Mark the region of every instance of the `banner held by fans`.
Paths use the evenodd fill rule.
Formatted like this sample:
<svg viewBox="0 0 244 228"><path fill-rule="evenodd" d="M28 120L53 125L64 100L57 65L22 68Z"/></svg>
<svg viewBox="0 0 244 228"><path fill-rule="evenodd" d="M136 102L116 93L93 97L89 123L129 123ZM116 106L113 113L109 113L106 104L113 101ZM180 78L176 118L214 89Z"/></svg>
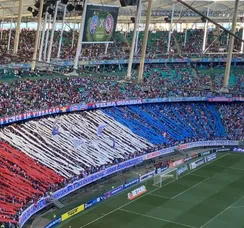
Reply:
<svg viewBox="0 0 244 228"><path fill-rule="evenodd" d="M106 125L107 124L100 124L97 129L97 136L100 136L98 137L102 136L103 130L105 129Z"/></svg>
<svg viewBox="0 0 244 228"><path fill-rule="evenodd" d="M87 8L86 12L84 28L83 39L83 43L112 43L114 39L115 31L117 23L117 20L119 8L118 6L103 5L95 4L87 4Z"/></svg>

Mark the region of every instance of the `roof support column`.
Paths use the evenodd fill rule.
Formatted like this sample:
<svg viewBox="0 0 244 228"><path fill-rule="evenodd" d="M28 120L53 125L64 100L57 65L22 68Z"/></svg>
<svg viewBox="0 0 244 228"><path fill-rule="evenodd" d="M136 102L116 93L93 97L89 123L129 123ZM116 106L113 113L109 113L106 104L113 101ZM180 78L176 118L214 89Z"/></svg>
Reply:
<svg viewBox="0 0 244 228"><path fill-rule="evenodd" d="M18 16L17 23L15 38L14 47L13 53L16 54L17 54L18 50L19 43L19 39L21 28L22 11L23 7L23 0L19 0Z"/></svg>
<svg viewBox="0 0 244 228"><path fill-rule="evenodd" d="M184 42L184 47L186 44L187 36L188 22L187 20L186 25L185 31Z"/></svg>
<svg viewBox="0 0 244 228"><path fill-rule="evenodd" d="M55 7L55 11L53 21L51 35L49 46L47 59L47 63L50 63L51 56L52 52L52 48L53 44L54 34L56 26L56 20L57 16L58 8L60 1L57 1Z"/></svg>
<svg viewBox="0 0 244 228"><path fill-rule="evenodd" d="M64 26L65 20L67 8L67 5L64 5L64 10L63 14L62 27L60 35L59 45L57 57L59 60L61 51L62 43L63 36Z"/></svg>
<svg viewBox="0 0 244 228"><path fill-rule="evenodd" d="M152 4L153 0L148 0L148 6L146 20L146 24L144 34L143 44L142 48L140 64L139 69L138 80L139 82L143 80L144 65L145 61L146 52L148 36L149 27L151 15Z"/></svg>
<svg viewBox="0 0 244 228"><path fill-rule="evenodd" d="M136 19L139 19L135 21L137 22L137 24L136 31L137 29L136 35L135 48L134 52L137 56L138 52L138 46L139 34L140 30L139 32L141 18L142 5L140 0L139 3L140 1L139 6L138 18L136 15Z"/></svg>
<svg viewBox="0 0 244 228"><path fill-rule="evenodd" d="M244 23L242 23L242 40L244 40ZM242 41L241 44L241 52L243 55L244 44Z"/></svg>
<svg viewBox="0 0 244 228"><path fill-rule="evenodd" d="M72 34L72 42L71 47L73 50L74 44L75 33L75 29L74 27Z"/></svg>
<svg viewBox="0 0 244 228"><path fill-rule="evenodd" d="M107 51L108 49L109 43L106 43L105 46L105 55L107 55Z"/></svg>
<svg viewBox="0 0 244 228"><path fill-rule="evenodd" d="M76 54L74 62L74 70L76 71L78 68L79 58L81 53L82 45L84 30L85 19L87 7L88 0L84 0L83 10L82 15L82 21L80 27L79 35L77 45Z"/></svg>
<svg viewBox="0 0 244 228"><path fill-rule="evenodd" d="M204 27L204 31L203 42L202 51L204 54L204 52L206 48L207 35L208 31L208 20L206 20ZM209 15L209 10L210 10L208 6L207 14L207 18Z"/></svg>
<svg viewBox="0 0 244 228"><path fill-rule="evenodd" d="M39 39L40 33L41 23L42 19L43 5L44 0L40 0L40 5L39 12L38 21L36 35L34 49L33 57L32 61L31 70L34 71L35 69L37 56L38 46Z"/></svg>
<svg viewBox="0 0 244 228"><path fill-rule="evenodd" d="M47 49L49 40L50 30L51 23L52 19L52 17L53 16L49 15L49 19L48 26L46 32L45 45L44 49L44 53L43 60L46 61L47 61Z"/></svg>
<svg viewBox="0 0 244 228"><path fill-rule="evenodd" d="M13 20L14 12L13 14L14 10L14 0L12 2L12 12L10 25L9 34L8 41L7 50L8 54L10 50L11 37L12 33L12 28Z"/></svg>
<svg viewBox="0 0 244 228"><path fill-rule="evenodd" d="M222 87L221 91L226 92L230 91L228 89L229 83L230 69L232 60L232 56L234 44L235 37L231 35L230 37L229 44L227 59L225 71L224 77L223 88ZM231 31L234 35L236 31L236 25L238 13L239 0L236 0L235 2L235 6L233 15L232 26L232 27Z"/></svg>
<svg viewBox="0 0 244 228"><path fill-rule="evenodd" d="M136 15L136 19L134 24L134 28L132 40L131 44L129 60L128 65L127 75L126 76L126 80L131 80L131 74L133 61L135 46L136 39L137 33L138 21L140 12L141 0L138 0L137 4Z"/></svg>
<svg viewBox="0 0 244 228"><path fill-rule="evenodd" d="M44 22L42 28L42 34L40 47L39 52L39 61L41 61L43 56L43 51L44 41L46 28L47 22L48 13L46 10L45 15ZM48 8L47 9L48 11Z"/></svg>
<svg viewBox="0 0 244 228"><path fill-rule="evenodd" d="M2 19L1 26L1 34L0 37L2 41L3 34L4 22L4 9L3 11Z"/></svg>
<svg viewBox="0 0 244 228"><path fill-rule="evenodd" d="M171 40L172 28L173 24L174 14L175 3L173 3L172 7L171 16L170 21L171 19L170 23L170 27L168 37L168 42L167 53L170 53Z"/></svg>
<svg viewBox="0 0 244 228"><path fill-rule="evenodd" d="M76 17L75 15L75 20L73 28L72 37L72 43L71 47L73 50L74 44L75 35L76 23Z"/></svg>

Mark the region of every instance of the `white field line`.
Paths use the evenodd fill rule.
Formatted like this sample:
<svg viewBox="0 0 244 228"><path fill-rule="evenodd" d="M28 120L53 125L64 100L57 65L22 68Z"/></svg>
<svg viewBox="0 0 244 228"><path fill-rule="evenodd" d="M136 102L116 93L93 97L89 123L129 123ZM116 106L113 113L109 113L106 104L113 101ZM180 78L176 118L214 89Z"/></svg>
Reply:
<svg viewBox="0 0 244 228"><path fill-rule="evenodd" d="M200 227L201 228L205 227L205 226L211 222L219 216L229 209L236 203L241 200L244 196L243 196L237 200L229 206L227 207L215 216Z"/></svg>
<svg viewBox="0 0 244 228"><path fill-rule="evenodd" d="M171 199L171 200L174 199L179 196L191 189L192 189L197 186L203 182L204 182L210 178L211 177L205 177L205 179L197 183L189 188L187 188L187 189L172 197L162 196L163 195L154 194L150 193L149 195L155 196L160 198ZM193 174L189 174L192 175L193 177Z"/></svg>
<svg viewBox="0 0 244 228"><path fill-rule="evenodd" d="M228 169L239 170L244 171L244 169L240 168L228 167L220 165L211 164L212 166L221 167Z"/></svg>
<svg viewBox="0 0 244 228"><path fill-rule="evenodd" d="M181 192L173 197L171 198L174 199L179 196L190 190L204 182L208 180L210 177L207 177L207 178L201 181L189 188Z"/></svg>
<svg viewBox="0 0 244 228"><path fill-rule="evenodd" d="M233 206L229 208L232 209L244 208L243 204L242 206Z"/></svg>
<svg viewBox="0 0 244 228"><path fill-rule="evenodd" d="M83 228L88 226L88 225L92 224L97 221L113 213L118 210L119 210L124 207L142 198L150 194L151 193L152 193L159 189L157 188L137 198L136 199L129 202L111 211L99 217L84 225L79 228ZM191 171L185 175L182 176L177 179L175 179L162 186L162 187L170 184L178 180L179 179L191 174L192 173L204 167L209 164L211 164L211 163L223 158L228 155L230 154L228 153L208 163L206 163L198 168L195 169Z"/></svg>
<svg viewBox="0 0 244 228"><path fill-rule="evenodd" d="M119 209L119 210L124 212L133 214L148 218L156 220L164 221L165 222L174 224L183 226L191 228L196 228L196 227L189 225L181 223L176 222L169 220L163 219L156 217L144 214L142 214L135 212L123 209Z"/></svg>
<svg viewBox="0 0 244 228"><path fill-rule="evenodd" d="M200 177L204 178L208 178L208 176L197 175L195 174L189 174L192 176Z"/></svg>
<svg viewBox="0 0 244 228"><path fill-rule="evenodd" d="M156 194L149 193L149 195L150 195L161 198L168 199L173 199L170 197L164 196Z"/></svg>
<svg viewBox="0 0 244 228"><path fill-rule="evenodd" d="M231 156L242 156L243 158L243 153L241 152L237 152L235 153L230 153Z"/></svg>

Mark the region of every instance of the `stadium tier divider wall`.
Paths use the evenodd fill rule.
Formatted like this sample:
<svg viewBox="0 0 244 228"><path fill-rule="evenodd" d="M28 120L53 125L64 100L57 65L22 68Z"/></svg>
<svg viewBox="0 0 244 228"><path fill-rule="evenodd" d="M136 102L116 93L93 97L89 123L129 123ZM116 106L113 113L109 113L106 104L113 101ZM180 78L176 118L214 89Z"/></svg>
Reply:
<svg viewBox="0 0 244 228"><path fill-rule="evenodd" d="M186 57L184 58L163 58L147 59L146 58L145 63L175 63L212 63L216 62L217 63L221 62L225 63L226 62L226 58L214 58L210 57L208 58L193 58ZM116 60L95 60L85 61L83 60L79 61L79 66L82 65L86 66L91 65L91 66L98 65L122 64L128 64L128 59L120 59ZM0 65L0 69L5 69L12 68L21 69L19 68L26 69L30 69L31 67L31 63L13 63L9 64L6 64ZM74 64L74 60L61 60L53 59L55 60L51 60L51 64L55 65L60 68L65 67L72 67ZM235 63L239 63L244 62L244 58L240 57L236 58L232 58L232 62ZM133 63L140 63L140 59L133 59ZM46 66L45 62L43 65ZM41 64L40 62L39 65Z"/></svg>
<svg viewBox="0 0 244 228"><path fill-rule="evenodd" d="M65 213L48 224L43 228L50 228L54 227L58 224L87 209L125 190L154 177L156 175L167 173L170 171L176 170L178 176L189 170L192 170L204 164L212 161L216 159L218 152L226 152L232 150L229 148L220 148L216 149L209 150L199 153L194 154L183 159L178 160L169 164L170 165L153 171L152 171L132 180L131 181L119 186L116 188L111 190L100 196ZM189 161L196 159L195 161L191 162ZM149 159L151 158L146 158Z"/></svg>
<svg viewBox="0 0 244 228"><path fill-rule="evenodd" d="M202 141L183 144L176 146L171 147L160 150L147 154L134 158L116 165L112 166L101 171L93 174L80 180L74 182L61 189L58 190L52 194L53 199L58 200L82 187L99 180L110 175L124 170L131 167L139 164L146 160L154 158L172 153L177 149L183 149L181 148L188 149L197 148L201 147L226 146L230 147L231 146L237 147L240 141L232 140L213 140L211 141ZM50 204L50 197L42 197L37 203L30 206L25 210L24 210L19 219L19 224L21 228L30 217ZM104 194L104 199L116 194L124 189L129 187L129 186L133 185L133 180L124 186L120 186L110 191L108 195ZM52 220L52 224L56 224L62 221L62 217L57 219L53 221ZM85 203L84 209L81 204L81 207L78 213L83 210L89 208ZM172 165L180 165L184 162L181 158L181 162L177 161ZM142 176L139 181L143 181L146 177ZM66 212L70 214L74 214L74 212ZM138 183L135 179L134 182ZM51 225L46 227L52 227ZM165 171L164 169L160 171ZM150 175L150 173L146 175Z"/></svg>

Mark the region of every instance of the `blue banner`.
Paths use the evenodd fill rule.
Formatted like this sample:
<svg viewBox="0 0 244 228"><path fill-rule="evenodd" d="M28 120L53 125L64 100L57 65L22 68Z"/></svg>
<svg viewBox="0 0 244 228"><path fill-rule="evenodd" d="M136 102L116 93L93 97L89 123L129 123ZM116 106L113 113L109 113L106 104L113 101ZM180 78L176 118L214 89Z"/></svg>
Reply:
<svg viewBox="0 0 244 228"><path fill-rule="evenodd" d="M124 186L125 189L130 187L140 182L140 180L141 179L137 178L133 180L125 183Z"/></svg>
<svg viewBox="0 0 244 228"><path fill-rule="evenodd" d="M188 170L188 166L186 165L184 165L180 167L177 169L177 174L180 175Z"/></svg>
<svg viewBox="0 0 244 228"><path fill-rule="evenodd" d="M173 98L160 98L146 99L124 100L119 100L107 102L93 103L87 103L89 104L83 103L73 104L69 106L66 106L37 111L33 111L26 113L8 117L0 118L0 125L5 125L10 123L37 118L55 114L68 113L78 111L89 110L107 107L120 106L128 105L143 104L153 103L174 102L199 101L218 102L228 102L239 101L244 102L244 97L177 97Z"/></svg>
<svg viewBox="0 0 244 228"><path fill-rule="evenodd" d="M217 157L216 153L209 155L205 157L205 163L209 162L217 158Z"/></svg>
<svg viewBox="0 0 244 228"><path fill-rule="evenodd" d="M243 153L244 152L244 148L235 148L234 147L233 152L238 152Z"/></svg>
<svg viewBox="0 0 244 228"><path fill-rule="evenodd" d="M86 203L85 204L85 209L87 209L94 205L95 205L103 200L103 197L97 197L97 198L90 201Z"/></svg>
<svg viewBox="0 0 244 228"><path fill-rule="evenodd" d="M140 177L140 181L143 181L147 179L151 178L155 175L155 171L152 171L148 173L143 175Z"/></svg>
<svg viewBox="0 0 244 228"><path fill-rule="evenodd" d="M62 219L61 221L61 217L58 218L54 220L43 228L51 228L55 226L60 223L61 223Z"/></svg>

